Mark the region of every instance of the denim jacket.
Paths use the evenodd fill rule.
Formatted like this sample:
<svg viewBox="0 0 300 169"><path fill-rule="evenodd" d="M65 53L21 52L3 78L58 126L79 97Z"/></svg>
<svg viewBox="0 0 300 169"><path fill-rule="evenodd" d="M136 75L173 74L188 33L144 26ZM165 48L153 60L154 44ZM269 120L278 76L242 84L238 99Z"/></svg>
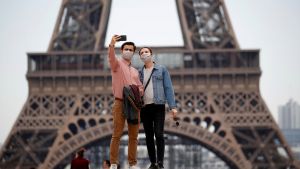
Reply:
<svg viewBox="0 0 300 169"><path fill-rule="evenodd" d="M167 102L169 106L170 110L171 109L176 107L174 92L170 75L166 67L162 65L160 65L154 64L153 72L152 76L153 90L154 100L154 104L164 104ZM143 67L139 69L139 77L141 82L143 83L144 79L144 67Z"/></svg>

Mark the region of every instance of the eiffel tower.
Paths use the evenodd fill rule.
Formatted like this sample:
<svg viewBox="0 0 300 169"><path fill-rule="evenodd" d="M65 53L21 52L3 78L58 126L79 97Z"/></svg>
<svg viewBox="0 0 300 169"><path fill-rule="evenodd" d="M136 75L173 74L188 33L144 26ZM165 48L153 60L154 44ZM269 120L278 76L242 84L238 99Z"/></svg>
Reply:
<svg viewBox="0 0 300 169"><path fill-rule="evenodd" d="M155 47L154 50L157 54L157 61L169 68L173 83L179 112L180 126L176 128L170 121L166 121L165 132L194 140L199 144L213 152L232 169L277 169L300 168L299 162L295 158L292 152L260 94L259 83L261 72L259 61L259 50L241 50L237 41L223 0L176 0L177 9L184 41L184 47ZM27 169L31 168L48 169L64 168L70 158L78 148L89 145L109 139L113 129L112 122L111 107L114 99L111 92L111 82L110 69L107 63L107 50L104 44L111 7L112 0L63 0L55 28L47 53L29 53L27 77L29 86L29 96L0 152L0 169Z"/></svg>

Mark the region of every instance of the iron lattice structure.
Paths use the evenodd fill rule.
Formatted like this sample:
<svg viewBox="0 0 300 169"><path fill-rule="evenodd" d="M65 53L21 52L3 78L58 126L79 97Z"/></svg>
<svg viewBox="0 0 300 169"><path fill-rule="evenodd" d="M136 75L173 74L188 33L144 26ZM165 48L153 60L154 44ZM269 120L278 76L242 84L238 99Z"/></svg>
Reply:
<svg viewBox="0 0 300 169"><path fill-rule="evenodd" d="M223 0L176 0L179 19L184 40L184 47L163 47L155 48L157 55L158 62L167 65L172 76L181 125L177 128L167 121L165 128L167 132L191 138L210 150L223 160L231 168L247 169L300 168L289 147L260 94L259 83L261 72L259 64L259 50L240 50ZM31 167L42 169L60 168L65 163L65 159L81 147L112 135L112 122L111 107L114 99L111 93L111 80L110 71L107 61L107 50L104 45L112 0L63 0L53 35L47 53L28 53L28 69L27 76L29 87L29 96L0 153L0 169L27 169Z"/></svg>

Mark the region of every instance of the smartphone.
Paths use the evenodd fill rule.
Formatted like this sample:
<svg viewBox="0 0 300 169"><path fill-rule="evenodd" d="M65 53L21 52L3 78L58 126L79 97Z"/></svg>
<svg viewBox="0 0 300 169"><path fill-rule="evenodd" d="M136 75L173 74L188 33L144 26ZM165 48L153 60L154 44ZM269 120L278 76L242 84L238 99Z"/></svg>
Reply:
<svg viewBox="0 0 300 169"><path fill-rule="evenodd" d="M117 41L126 41L127 39L126 35L120 35L120 39Z"/></svg>

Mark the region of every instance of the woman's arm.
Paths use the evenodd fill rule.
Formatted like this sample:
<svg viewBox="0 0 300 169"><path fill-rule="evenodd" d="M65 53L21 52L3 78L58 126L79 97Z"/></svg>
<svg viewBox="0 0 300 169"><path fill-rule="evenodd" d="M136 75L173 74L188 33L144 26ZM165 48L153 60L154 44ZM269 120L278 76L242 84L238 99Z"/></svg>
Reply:
<svg viewBox="0 0 300 169"><path fill-rule="evenodd" d="M172 83L170 75L166 67L165 66L161 67L163 68L163 80L164 90L167 101L170 108L171 109L176 108L175 97Z"/></svg>

